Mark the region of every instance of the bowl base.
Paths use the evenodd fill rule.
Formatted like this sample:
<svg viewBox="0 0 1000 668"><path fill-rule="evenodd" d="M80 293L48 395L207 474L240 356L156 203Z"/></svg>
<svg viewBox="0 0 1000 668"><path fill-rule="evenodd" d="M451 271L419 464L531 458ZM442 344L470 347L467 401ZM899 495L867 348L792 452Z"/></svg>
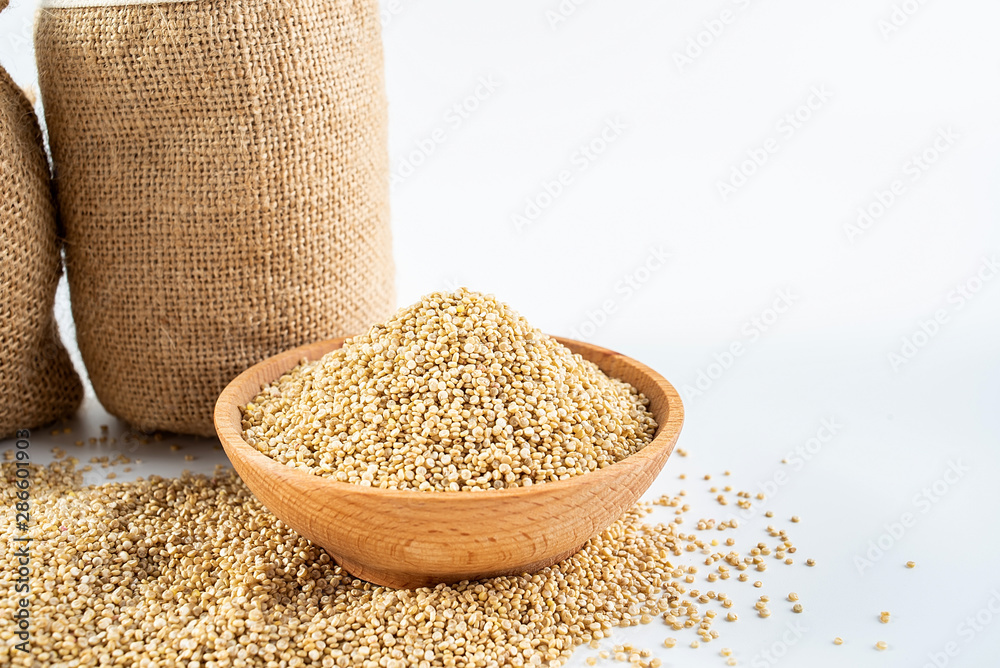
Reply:
<svg viewBox="0 0 1000 668"><path fill-rule="evenodd" d="M431 573L400 570L386 570L374 569L336 554L327 549L328 553L347 574L373 584L394 589L407 589L432 588L439 584L452 584L464 581L482 580L496 577L529 575L566 559L580 551L587 544L585 543L573 549L553 557L529 563L522 566L487 572L471 572L465 573L449 570L447 574L436 575Z"/></svg>

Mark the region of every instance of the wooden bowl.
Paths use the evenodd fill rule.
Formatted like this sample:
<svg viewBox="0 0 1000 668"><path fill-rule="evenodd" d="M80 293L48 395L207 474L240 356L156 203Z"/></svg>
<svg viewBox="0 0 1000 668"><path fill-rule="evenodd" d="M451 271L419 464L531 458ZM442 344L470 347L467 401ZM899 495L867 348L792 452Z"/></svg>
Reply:
<svg viewBox="0 0 1000 668"><path fill-rule="evenodd" d="M673 449L683 422L682 401L673 386L651 369L623 355L584 343L559 338L560 342L597 365L608 375L628 382L647 396L658 427L653 441L632 456L597 471L554 482L487 492L428 492L365 487L311 474L275 461L256 450L242 438L241 409L267 385L306 359L314 360L343 345L343 338L308 345L274 356L241 373L219 396L214 415L216 430L235 469L256 497L278 518L329 553L350 574L382 586L409 588L536 571L570 556L629 509L654 480Z"/></svg>

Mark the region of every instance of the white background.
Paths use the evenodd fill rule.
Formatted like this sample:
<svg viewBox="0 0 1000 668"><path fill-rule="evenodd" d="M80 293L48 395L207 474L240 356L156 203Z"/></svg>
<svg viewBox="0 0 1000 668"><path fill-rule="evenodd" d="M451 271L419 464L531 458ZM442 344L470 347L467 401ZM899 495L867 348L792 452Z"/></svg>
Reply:
<svg viewBox="0 0 1000 668"><path fill-rule="evenodd" d="M741 665L924 665L953 641L958 656L936 658L952 666L996 666L1000 636L1000 575L997 571L1000 455L1000 279L988 262L1000 259L1000 89L1000 44L995 35L1000 6L988 1L842 0L834 4L785 0L674 2L589 0L580 4L513 0L502 3L402 0L383 4L393 172L393 205L400 304L455 284L495 293L547 332L583 338L633 356L656 368L683 391L688 416L680 444L691 456L671 458L652 493L689 491L695 518L728 516L706 490L728 468L738 489L774 491L764 504L800 547L794 567L770 562L761 591L734 580L713 587L731 594L741 622L715 624L723 638L696 651L685 646L693 637L655 624L615 635L659 655L666 665L724 665L718 649L731 646ZM145 447L134 475L210 468L223 458L210 442L171 438ZM0 18L0 62L25 86L35 81L30 43L33 2L20 0ZM90 399L72 434L37 439L40 449L96 433L102 422L121 432ZM836 434L785 466L779 460L817 435L824 419L837 423ZM735 533L744 549L767 538L759 515ZM896 180L897 195L864 230L858 226L859 206L878 212ZM772 618L756 618L751 607L760 592L771 595ZM794 588L807 610L794 616L780 599ZM565 169L567 185L553 198L544 189ZM514 220L533 201L542 212L519 227ZM57 308L67 337L73 337L64 294ZM735 171L747 177L726 196L720 190ZM895 538L888 533L907 512L914 521ZM783 293L792 304L782 314L768 311ZM671 651L659 645L668 634L682 641ZM977 615L992 622L976 629L964 620ZM883 609L893 613L889 626L876 619ZM786 633L788 621L801 623L801 633ZM885 654L872 648L877 639L890 643ZM579 151L593 140L592 161ZM865 556L879 540L886 550Z"/></svg>

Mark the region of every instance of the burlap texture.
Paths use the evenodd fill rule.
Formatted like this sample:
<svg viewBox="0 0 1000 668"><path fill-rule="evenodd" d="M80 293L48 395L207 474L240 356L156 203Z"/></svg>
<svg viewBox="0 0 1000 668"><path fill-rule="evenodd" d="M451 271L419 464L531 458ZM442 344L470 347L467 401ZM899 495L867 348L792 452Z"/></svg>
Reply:
<svg viewBox="0 0 1000 668"><path fill-rule="evenodd" d="M192 3L49 9L42 13L36 32L36 54L68 250L67 266L79 344L97 396L109 411L140 428L213 435L212 414L217 395L242 370L264 358L302 343L359 332L393 312L394 296L388 201L387 119L378 7L375 0L217 0Z"/></svg>
<svg viewBox="0 0 1000 668"><path fill-rule="evenodd" d="M30 429L72 414L79 406L83 393L81 382L59 337L53 313L55 294L61 271L61 242L57 235L57 220L51 191L49 168L40 130L31 104L4 70L0 67L0 438L11 436L21 429Z"/></svg>

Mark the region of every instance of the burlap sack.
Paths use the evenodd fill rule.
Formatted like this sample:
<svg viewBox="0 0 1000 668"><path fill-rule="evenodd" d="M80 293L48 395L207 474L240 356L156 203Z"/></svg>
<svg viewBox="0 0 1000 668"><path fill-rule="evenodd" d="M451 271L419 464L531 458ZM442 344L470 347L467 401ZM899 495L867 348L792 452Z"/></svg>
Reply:
<svg viewBox="0 0 1000 668"><path fill-rule="evenodd" d="M61 242L58 238L55 210L50 187L49 167L39 127L31 104L4 70L0 67L0 438L11 436L21 429L30 429L72 414L79 406L83 393L81 382L60 339L53 314L55 294L61 270ZM0 0L0 10L8 3Z"/></svg>
<svg viewBox="0 0 1000 668"><path fill-rule="evenodd" d="M110 412L141 428L211 435L213 405L222 388L240 371L270 355L307 342L358 332L392 312L394 299L388 204L387 121L378 7L376 0L213 0L148 4L134 0L49 0L38 21L36 47L42 93L68 247L67 266L79 345L98 397Z"/></svg>

